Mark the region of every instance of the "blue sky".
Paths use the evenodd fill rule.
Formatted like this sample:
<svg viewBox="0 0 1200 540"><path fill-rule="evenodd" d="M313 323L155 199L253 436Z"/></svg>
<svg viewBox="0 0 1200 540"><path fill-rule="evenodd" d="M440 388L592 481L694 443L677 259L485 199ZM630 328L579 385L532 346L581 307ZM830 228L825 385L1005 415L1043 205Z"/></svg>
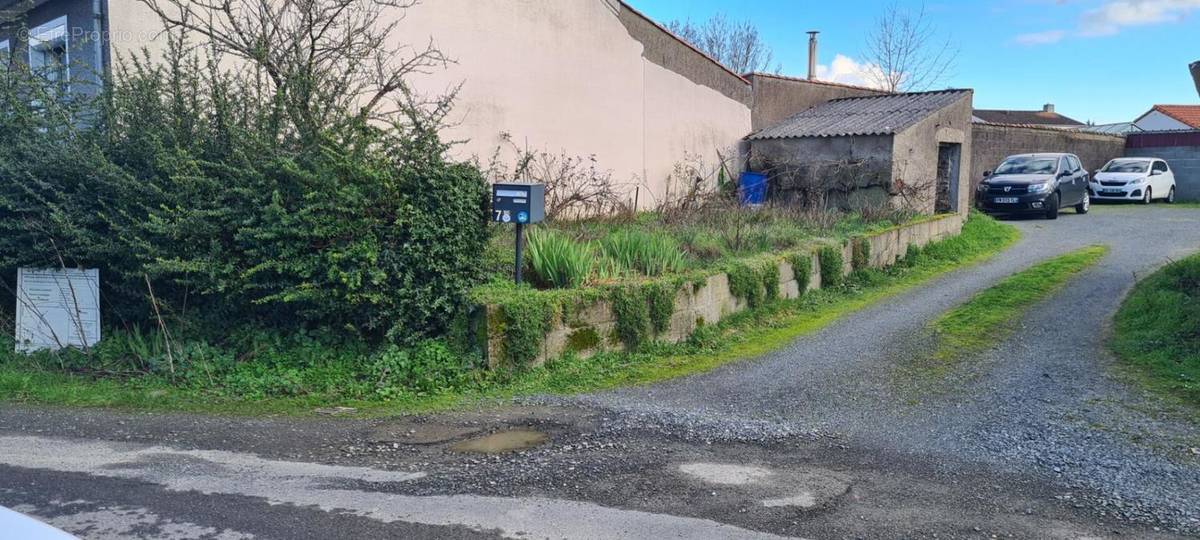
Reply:
<svg viewBox="0 0 1200 540"><path fill-rule="evenodd" d="M1186 69L1189 62L1200 60L1200 0L1015 0L899 1L901 8L920 10L923 4L928 20L959 48L954 70L941 86L974 88L976 108L1038 109L1045 103L1055 103L1058 112L1082 121L1106 123L1132 120L1155 104L1200 104L1200 99ZM807 69L807 29L821 30L820 62L826 71L837 58L837 79L854 83L862 65L865 36L890 0L627 0L632 6L662 23L674 19L704 20L721 11L736 20L751 20L760 30L783 66L783 74L804 76Z"/></svg>

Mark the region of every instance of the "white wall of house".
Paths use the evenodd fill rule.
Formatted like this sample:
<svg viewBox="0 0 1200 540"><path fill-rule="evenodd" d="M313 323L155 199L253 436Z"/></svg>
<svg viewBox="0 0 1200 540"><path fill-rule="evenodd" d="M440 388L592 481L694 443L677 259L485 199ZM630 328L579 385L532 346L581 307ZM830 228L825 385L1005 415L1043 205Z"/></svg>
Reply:
<svg viewBox="0 0 1200 540"><path fill-rule="evenodd" d="M1190 126L1156 110L1151 111L1133 123L1134 125L1143 130L1150 131L1192 129Z"/></svg>
<svg viewBox="0 0 1200 540"><path fill-rule="evenodd" d="M502 158L511 160L513 154L501 134L508 134L522 147L576 156L595 156L598 169L608 170L630 195L640 185L639 202L645 208L663 197L675 165L693 157L714 168L718 155L735 156L738 142L752 130L749 99L741 101L646 59L642 42L632 36L617 14L626 7L614 0L429 0L405 11L394 34L397 42L422 47L431 41L455 62L445 69L412 78L411 83L419 93L438 96L462 84L445 138L464 141L453 150L458 158L478 157L485 165L499 147ZM145 46L160 52L164 40L155 37L160 26L156 17L136 0L109 0L114 55L128 55ZM720 70L689 48L687 61ZM749 94L749 85L734 75L723 73L726 83L731 78Z"/></svg>

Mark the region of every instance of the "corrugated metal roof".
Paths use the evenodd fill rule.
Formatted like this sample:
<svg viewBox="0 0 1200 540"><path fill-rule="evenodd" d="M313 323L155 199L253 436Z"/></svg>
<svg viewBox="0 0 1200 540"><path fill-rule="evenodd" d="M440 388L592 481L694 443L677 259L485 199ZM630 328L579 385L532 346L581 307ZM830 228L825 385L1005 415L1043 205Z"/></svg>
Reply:
<svg viewBox="0 0 1200 540"><path fill-rule="evenodd" d="M859 135L884 135L898 133L934 113L956 102L971 90L946 90L932 92L908 93L836 99L813 107L790 117L780 123L757 132L747 137L752 140L810 137L829 137Z"/></svg>

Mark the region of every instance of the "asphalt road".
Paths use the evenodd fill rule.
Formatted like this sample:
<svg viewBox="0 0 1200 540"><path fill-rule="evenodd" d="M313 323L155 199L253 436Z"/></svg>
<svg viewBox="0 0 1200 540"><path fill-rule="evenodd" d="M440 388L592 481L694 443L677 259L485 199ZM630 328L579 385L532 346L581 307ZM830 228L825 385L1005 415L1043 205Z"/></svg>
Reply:
<svg viewBox="0 0 1200 540"><path fill-rule="evenodd" d="M1200 248L1200 209L1103 205L1084 217L1067 211L1058 221L1015 220L1025 235L1020 244L988 263L959 271L846 318L775 353L662 384L570 398L540 398L468 412L381 420L232 418L4 406L0 411L0 502L86 538L917 538L1170 538L1200 534L1200 431L1197 421L1126 384L1103 345L1111 316L1136 276ZM929 349L928 321L1002 278L1047 257L1097 242L1113 247L1109 256L1027 313L1014 339L963 363L962 369L936 380L916 378L901 366ZM472 453L454 445L510 430L533 430L548 438L525 450L495 454Z"/></svg>

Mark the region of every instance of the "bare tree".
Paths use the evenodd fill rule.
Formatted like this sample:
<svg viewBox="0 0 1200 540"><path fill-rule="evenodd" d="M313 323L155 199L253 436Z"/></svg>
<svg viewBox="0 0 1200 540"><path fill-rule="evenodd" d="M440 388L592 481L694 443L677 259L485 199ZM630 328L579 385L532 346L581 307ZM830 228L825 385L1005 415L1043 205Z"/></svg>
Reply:
<svg viewBox="0 0 1200 540"><path fill-rule="evenodd" d="M246 62L255 77L262 79L301 137L308 137L338 127L338 122L358 120L394 120L398 111L411 115L411 107L396 104L411 104L418 99L406 83L407 76L445 65L449 60L430 42L423 47L396 45L392 35L404 14L418 0L139 0L160 17L168 31L181 31L185 36L201 38L217 56L228 55Z"/></svg>
<svg viewBox="0 0 1200 540"><path fill-rule="evenodd" d="M675 20L668 22L667 28L681 38L687 41L733 71L740 74L759 71L772 71L777 74L782 71L782 65L774 62L773 50L763 40L755 26L749 21L736 22L719 13L703 23Z"/></svg>
<svg viewBox="0 0 1200 540"><path fill-rule="evenodd" d="M866 76L875 86L890 91L920 91L929 89L942 82L952 69L959 51L948 38L944 42L937 37L937 28L927 19L924 6L914 12L900 8L896 3L889 5L877 21L874 29L868 34L865 53L866 62L878 68L869 71Z"/></svg>

